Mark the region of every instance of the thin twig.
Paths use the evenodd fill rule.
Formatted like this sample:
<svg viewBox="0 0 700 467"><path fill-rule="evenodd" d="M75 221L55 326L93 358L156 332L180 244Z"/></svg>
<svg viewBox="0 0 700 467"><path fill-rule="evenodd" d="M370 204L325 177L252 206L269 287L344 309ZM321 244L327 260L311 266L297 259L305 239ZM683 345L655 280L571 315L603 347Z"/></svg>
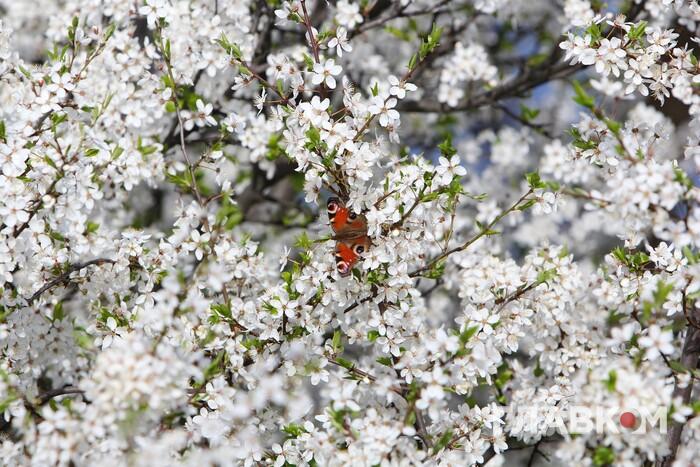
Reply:
<svg viewBox="0 0 700 467"><path fill-rule="evenodd" d="M521 124L532 129L537 132L549 138L554 138L554 135L547 129L545 125L535 123L521 116L514 112L505 105L503 104L498 104L497 108L504 112L507 115Z"/></svg>
<svg viewBox="0 0 700 467"><path fill-rule="evenodd" d="M55 397L64 395L77 394L84 394L85 391L77 387L71 386L64 386L66 387L53 389L39 395L39 405L43 405Z"/></svg>
<svg viewBox="0 0 700 467"><path fill-rule="evenodd" d="M352 374L359 378L368 380L371 382L376 382L377 378L369 373L354 366L349 368L345 365L332 358L327 358L328 362L343 368ZM390 386L391 391L403 397L405 395L403 390L399 387L395 386Z"/></svg>
<svg viewBox="0 0 700 467"><path fill-rule="evenodd" d="M587 67L581 64L571 65L567 62L561 62L562 52L559 47L555 46L548 57L539 65L529 69L508 81L489 90L484 91L465 100L452 107L446 107L442 104L429 99L423 99L419 101L401 101L396 110L412 112L452 112L476 110L481 107L490 105L503 99L511 97L518 97L531 90L543 84L553 80L565 78ZM638 3L634 3L626 13L628 21L634 21L644 10L645 0ZM603 34L605 35L612 31L612 27Z"/></svg>
<svg viewBox="0 0 700 467"><path fill-rule="evenodd" d="M73 273L81 270L92 265L115 264L114 260L103 258L95 259L82 263L77 263L69 266L67 270L47 283L38 290L30 297L27 300L27 305L29 306L45 292L58 285L66 283L70 280L70 275Z"/></svg>
<svg viewBox="0 0 700 467"><path fill-rule="evenodd" d="M429 261L425 266L413 271L408 275L411 277L417 277L422 273L431 269L442 260L455 253L464 250L481 238L489 233L494 226L502 219L510 213L518 209L522 202L525 201L528 196L533 193L532 188L522 196L510 207L501 213L487 225L482 228L477 234L461 245L456 247L441 254Z"/></svg>

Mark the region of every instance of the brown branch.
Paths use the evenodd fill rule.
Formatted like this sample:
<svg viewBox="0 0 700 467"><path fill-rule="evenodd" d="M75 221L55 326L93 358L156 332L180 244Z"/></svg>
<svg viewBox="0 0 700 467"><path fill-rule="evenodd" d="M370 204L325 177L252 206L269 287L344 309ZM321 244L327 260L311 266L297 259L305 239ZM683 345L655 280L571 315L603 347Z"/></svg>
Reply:
<svg viewBox="0 0 700 467"><path fill-rule="evenodd" d="M540 65L528 69L519 75L507 82L464 100L454 107L448 107L431 99L424 99L420 101L401 101L397 107L398 111L435 113L442 112L454 112L475 110L481 107L493 104L502 99L521 96L525 93L541 85L554 80L565 78L585 68L582 64L571 65L567 62L560 62L563 53L559 47L555 46L547 58ZM634 21L644 10L644 0L638 3L633 4L627 14L627 21ZM612 28L603 34L605 35L612 31Z"/></svg>
<svg viewBox="0 0 700 467"><path fill-rule="evenodd" d="M495 304L502 306L498 310L500 313L504 306L513 301L517 300L529 291L533 289L542 284L540 281L536 281L526 285L524 284L518 287L515 292L510 295L495 300Z"/></svg>
<svg viewBox="0 0 700 467"><path fill-rule="evenodd" d="M67 270L47 283L38 290L30 297L27 300L27 305L29 306L45 292L56 286L69 282L71 274L81 270L92 265L115 264L114 260L103 258L95 259L82 263L78 263L70 265Z"/></svg>
<svg viewBox="0 0 700 467"><path fill-rule="evenodd" d="M58 178L54 179L44 195L39 196L32 201L32 209L28 213L29 215L27 221L22 224L17 226L13 229L12 236L16 238L29 226L30 222L33 218L40 210L43 206L42 199L44 196L49 195L54 191L56 185L63 177L63 173L59 173Z"/></svg>
<svg viewBox="0 0 700 467"><path fill-rule="evenodd" d="M373 299L378 295L379 289L377 288L373 288L372 294L360 300L356 301L351 305L344 309L342 313L343 314L347 313L358 307L359 305L367 302Z"/></svg>
<svg viewBox="0 0 700 467"><path fill-rule="evenodd" d="M320 63L320 58L319 51L320 47L318 43L317 39L313 32L313 26L307 10L305 0L301 0L301 4L303 12L303 21L308 33L313 55L316 63Z"/></svg>
<svg viewBox="0 0 700 467"><path fill-rule="evenodd" d="M363 23L350 33L351 38L368 30L376 28L396 19L403 18L407 18L431 14L437 15L454 11L457 9L441 9L442 6L449 3L449 0L442 0L437 4L426 8L410 11L406 11L406 5L402 5L401 2L394 2L394 4L391 12L387 14Z"/></svg>
<svg viewBox="0 0 700 467"><path fill-rule="evenodd" d="M536 447L539 454L544 455L539 449L539 445L546 443L554 443L562 440L561 436L555 435L547 436L540 439L536 442L531 444L527 443L522 443L516 439L510 437L507 442L508 444L507 452L521 450ZM477 465L485 465L497 454L491 445L485 452L483 456L483 461L478 463Z"/></svg>
<svg viewBox="0 0 700 467"><path fill-rule="evenodd" d="M331 358L327 358L328 362L345 369L350 373L359 378L368 380L373 383L376 382L377 378L369 373L354 366L349 368L338 361ZM406 396L404 392L401 388L394 386L390 386L391 391L403 397Z"/></svg>
<svg viewBox="0 0 700 467"><path fill-rule="evenodd" d="M55 397L64 395L77 394L84 394L85 391L77 387L71 386L64 386L66 387L53 389L46 392L38 396L39 401L39 405L43 405Z"/></svg>
<svg viewBox="0 0 700 467"><path fill-rule="evenodd" d="M399 111L414 112L427 112L431 113L471 111L494 103L505 98L521 96L526 92L540 85L553 80L564 78L584 68L584 66L579 64L573 66L568 63L555 63L559 58L559 52L552 54L545 64L538 67L527 70L520 75L510 81L469 98L453 107L448 107L436 101L426 99L419 101L401 101L397 107Z"/></svg>
<svg viewBox="0 0 700 467"><path fill-rule="evenodd" d="M527 463L527 467L532 467L536 458L538 454L544 458L545 460L549 461L549 459L539 448L540 444L543 442L544 438L539 439L534 445L528 461Z"/></svg>
<svg viewBox="0 0 700 467"><path fill-rule="evenodd" d="M700 360L700 330L693 327L689 327L684 341L680 362L685 368L694 369L697 367ZM681 437L685 423L674 422L669 430L667 435L670 452L666 457L659 459L656 463L656 467L668 467L672 465L674 461L681 441ZM694 385L692 381L684 387L680 387L677 378L672 395L672 399L680 398L683 404L687 404L690 402Z"/></svg>
<svg viewBox="0 0 700 467"><path fill-rule="evenodd" d="M548 130L544 124L538 124L531 121L514 112L505 105L501 104L497 104L496 107L510 117L518 122L522 125L528 127L541 134L549 138L554 138L554 135Z"/></svg>

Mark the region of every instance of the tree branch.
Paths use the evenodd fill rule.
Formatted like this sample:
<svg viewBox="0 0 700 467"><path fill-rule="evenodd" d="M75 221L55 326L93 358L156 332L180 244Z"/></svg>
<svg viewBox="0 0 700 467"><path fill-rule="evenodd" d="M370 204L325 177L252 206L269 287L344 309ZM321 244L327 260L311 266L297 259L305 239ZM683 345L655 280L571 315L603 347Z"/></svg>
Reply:
<svg viewBox="0 0 700 467"><path fill-rule="evenodd" d="M410 11L406 11L406 6L402 6L401 2L394 2L392 11L387 14L365 22L360 24L350 35L351 38L368 30L382 26L388 22L392 21L399 18L408 18L430 14L434 14L438 15L443 13L452 12L456 9L442 8L445 5L449 3L449 0L442 0L436 5L432 5L429 7Z"/></svg>
<svg viewBox="0 0 700 467"><path fill-rule="evenodd" d="M455 253L464 250L484 236L491 234L491 229L499 222L510 213L518 209L521 205L533 191L531 188L512 205L492 220L489 224L485 226L475 235L463 244L449 250L434 258L425 265L409 273L410 278L420 276L423 272L431 270L432 268L442 260Z"/></svg>
<svg viewBox="0 0 700 467"><path fill-rule="evenodd" d="M48 391L44 393L39 396L39 405L43 405L55 397L64 395L77 394L84 394L84 390L77 387L71 386L64 386L66 387L53 389Z"/></svg>
<svg viewBox="0 0 700 467"><path fill-rule="evenodd" d="M434 113L468 111L475 110L481 107L493 104L501 99L521 96L528 91L550 81L565 78L585 68L582 64L571 65L566 62L560 62L563 53L559 47L555 46L547 59L537 66L526 70L522 73L509 81L465 100L454 107L448 107L434 100L426 99L419 101L401 101L397 107L398 111L415 112L429 112ZM644 10L645 0L632 5L627 14L628 21L634 21Z"/></svg>
<svg viewBox="0 0 700 467"><path fill-rule="evenodd" d="M427 112L433 113L471 111L494 103L505 98L520 96L526 92L540 85L552 80L564 78L584 68L584 66L579 64L573 66L568 63L556 63L559 57L559 52L552 54L545 64L528 70L508 82L489 90L476 95L460 103L456 106L450 107L436 101L427 99L419 101L401 101L397 107L401 111L422 113Z"/></svg>
<svg viewBox="0 0 700 467"><path fill-rule="evenodd" d="M38 290L30 297L27 300L27 305L29 306L45 292L58 285L64 284L70 280L70 275L73 273L81 270L92 265L115 264L114 260L103 258L95 259L82 263L77 263L69 266L67 270L47 283Z"/></svg>
<svg viewBox="0 0 700 467"><path fill-rule="evenodd" d="M685 368L692 369L696 368L700 359L700 330L693 327L688 327L687 332L683 346L680 362ZM681 438L685 423L674 422L671 427L667 435L670 452L667 456L657 461L656 467L668 467L672 465L675 459L680 444ZM694 383L692 380L684 387L680 387L678 379L676 379L672 396L673 399L680 398L684 404L688 404L691 399Z"/></svg>

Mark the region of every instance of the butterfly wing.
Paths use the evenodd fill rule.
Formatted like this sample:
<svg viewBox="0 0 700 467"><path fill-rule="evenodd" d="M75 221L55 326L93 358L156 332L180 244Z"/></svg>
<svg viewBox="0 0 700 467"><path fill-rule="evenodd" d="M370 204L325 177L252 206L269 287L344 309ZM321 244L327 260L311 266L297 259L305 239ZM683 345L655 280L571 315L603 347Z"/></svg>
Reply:
<svg viewBox="0 0 700 467"><path fill-rule="evenodd" d="M342 277L349 275L352 269L362 255L366 252L370 245L370 239L367 235L367 222L364 216L356 214L346 207L345 203L338 198L332 196L327 203L327 210L331 227L335 234L336 244L335 252L336 268Z"/></svg>
<svg viewBox="0 0 700 467"><path fill-rule="evenodd" d="M348 239L365 236L367 232L367 223L364 216L356 214L346 207L346 205L339 198L333 197L328 199L327 206L327 212L331 226L337 238Z"/></svg>
<svg viewBox="0 0 700 467"><path fill-rule="evenodd" d="M339 273L343 277L349 275L352 269L362 255L366 252L370 245L370 239L365 235L363 236L350 239L337 241L335 253L336 267Z"/></svg>

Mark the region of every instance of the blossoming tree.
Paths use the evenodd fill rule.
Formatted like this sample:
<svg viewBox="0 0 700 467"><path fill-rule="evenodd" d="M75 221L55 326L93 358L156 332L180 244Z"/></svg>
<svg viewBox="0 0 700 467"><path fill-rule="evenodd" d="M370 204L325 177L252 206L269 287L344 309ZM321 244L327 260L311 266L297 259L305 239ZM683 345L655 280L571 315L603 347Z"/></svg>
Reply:
<svg viewBox="0 0 700 467"><path fill-rule="evenodd" d="M692 465L700 454L700 309L700 177L700 67L694 50L700 41L700 4L682 0L633 0L606 3L596 0L306 0L0 0L0 412L0 459L7 466L308 465ZM571 431L560 422L566 414L603 408L608 419L601 428ZM662 408L655 424L639 419Z"/></svg>

